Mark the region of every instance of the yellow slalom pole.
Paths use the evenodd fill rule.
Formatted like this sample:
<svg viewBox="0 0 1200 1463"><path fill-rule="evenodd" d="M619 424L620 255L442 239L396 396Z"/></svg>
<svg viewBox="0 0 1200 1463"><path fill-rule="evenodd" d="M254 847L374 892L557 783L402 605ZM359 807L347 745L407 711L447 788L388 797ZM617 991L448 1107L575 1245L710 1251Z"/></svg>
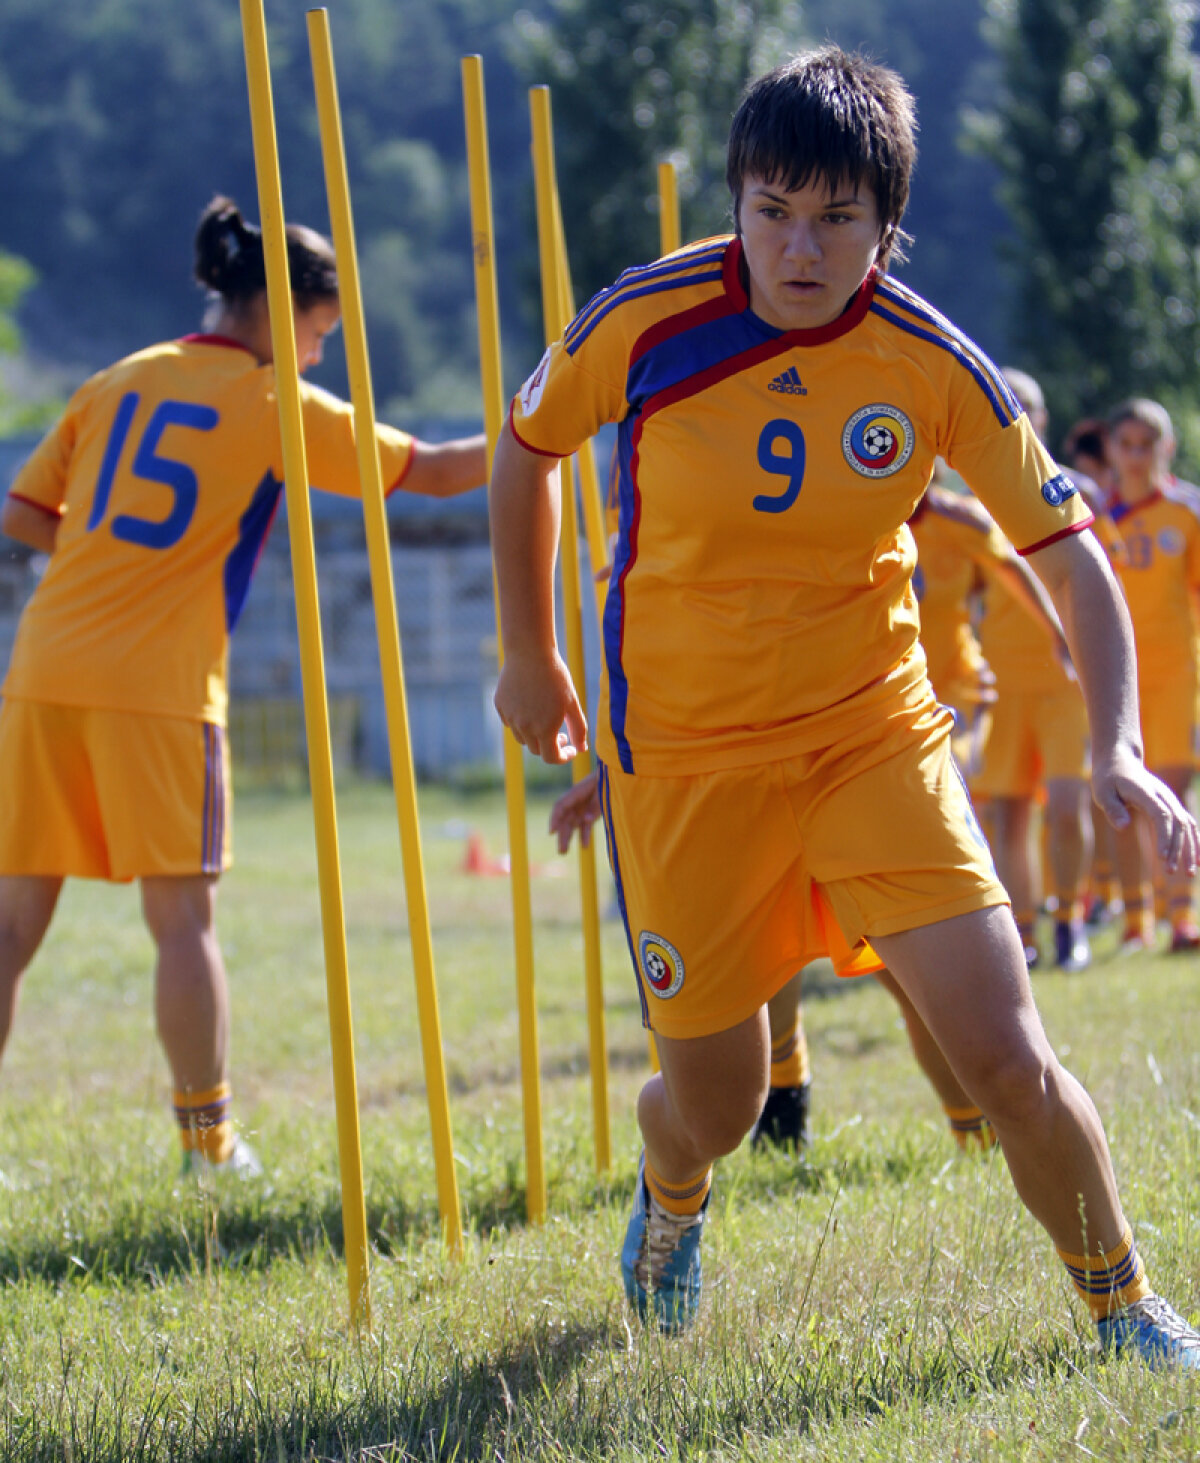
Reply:
<svg viewBox="0 0 1200 1463"><path fill-rule="evenodd" d="M658 183L660 238L660 248L663 256L680 249L682 240L681 221L676 169L673 162L665 161L658 164Z"/></svg>
<svg viewBox="0 0 1200 1463"><path fill-rule="evenodd" d="M304 712L313 801L331 1040L351 1322L370 1322L369 1266L343 900L338 845L332 759L301 400L263 0L240 0L267 280L271 334L281 426L286 497L301 658Z"/></svg>
<svg viewBox="0 0 1200 1463"><path fill-rule="evenodd" d="M547 1206L544 1165L540 1066L532 928L532 904L527 833L523 752L507 727L503 734L505 784L511 873L511 889L523 1099L526 1170L526 1216L532 1223L544 1222ZM489 463L494 455L504 416L493 221L482 58L472 54L461 61L469 175L473 249L484 414ZM494 581L499 665L503 667L503 649L499 633L499 602Z"/></svg>
<svg viewBox="0 0 1200 1463"><path fill-rule="evenodd" d="M597 1170L603 1173L612 1165L607 1086L607 1056L594 839L585 847L581 838L578 845L595 1155ZM559 338L569 322L563 306L566 293L556 221L560 213L555 176L549 87L536 85L529 90L531 115L545 335L548 344ZM577 516L573 475L568 464L562 487L561 566L569 668L586 717L586 670L584 658ZM578 782L592 770L591 752L580 752L572 763L573 781Z"/></svg>
<svg viewBox="0 0 1200 1463"><path fill-rule="evenodd" d="M604 515L604 496L599 485L593 442L589 440L579 450L576 457L580 480L580 490L598 620L602 628L604 606L607 590L608 546ZM560 311L565 326L576 313L559 197L555 193L555 244L559 261Z"/></svg>
<svg viewBox="0 0 1200 1463"><path fill-rule="evenodd" d="M443 1237L452 1255L460 1256L464 1245L451 1125L403 667L381 467L376 442L376 422L365 323L328 11L321 8L308 11L307 22L332 233L337 261L344 331L383 685L389 747L401 843L420 1032Z"/></svg>

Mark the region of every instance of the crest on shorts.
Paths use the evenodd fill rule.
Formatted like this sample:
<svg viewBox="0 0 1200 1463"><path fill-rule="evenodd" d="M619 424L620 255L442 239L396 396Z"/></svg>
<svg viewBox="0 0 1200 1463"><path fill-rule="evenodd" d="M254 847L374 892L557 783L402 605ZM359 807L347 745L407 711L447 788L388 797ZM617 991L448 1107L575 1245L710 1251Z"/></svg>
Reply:
<svg viewBox="0 0 1200 1463"><path fill-rule="evenodd" d="M911 457L916 442L911 420L898 408L889 404L875 403L863 407L853 413L844 426L842 437L842 447L845 460L859 474L873 478L888 476L900 471Z"/></svg>
<svg viewBox="0 0 1200 1463"><path fill-rule="evenodd" d="M661 999L669 999L678 993L684 981L685 972L683 959L674 945L664 938L649 931L642 931L638 940L638 961L643 978L652 992Z"/></svg>
<svg viewBox="0 0 1200 1463"><path fill-rule="evenodd" d="M519 395L522 411L527 417L535 411L540 402L547 379L551 352L548 346L535 370L521 387Z"/></svg>

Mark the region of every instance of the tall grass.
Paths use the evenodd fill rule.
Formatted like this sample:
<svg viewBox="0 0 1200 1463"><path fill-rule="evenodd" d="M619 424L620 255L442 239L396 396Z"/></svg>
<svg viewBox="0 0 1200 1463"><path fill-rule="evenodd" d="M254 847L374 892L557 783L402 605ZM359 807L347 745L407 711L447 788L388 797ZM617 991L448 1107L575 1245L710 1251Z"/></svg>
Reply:
<svg viewBox="0 0 1200 1463"><path fill-rule="evenodd" d="M807 1161L741 1151L721 1166L705 1243L706 1295L696 1330L671 1341L632 1322L615 1272L637 1154L632 1102L645 1072L645 1045L620 926L604 928L615 1168L598 1176L592 1159L579 925L573 865L560 877L548 838L534 838L538 971L550 1218L540 1229L524 1224L522 1135L507 882L459 873L468 827L503 847L499 799L421 793L447 1065L469 1243L461 1264L446 1259L439 1236L393 803L386 789L352 785L341 802L373 1288L372 1330L349 1332L311 827L303 798L254 792L238 804L238 866L223 884L221 926L234 994L236 1111L269 1170L261 1183L201 1187L179 1181L165 1070L152 1036L148 944L132 890L73 885L33 969L0 1082L0 1457L18 1463L46 1460L515 1459L1179 1459L1200 1456L1200 1418L1188 1379L1102 1359L1049 1245L1015 1199L1001 1158L957 1159L886 994L815 971L805 1008L815 1074L814 1144ZM1112 955L1106 935L1095 967L1083 977L1039 976L1035 984L1052 1039L1101 1106L1151 1278L1186 1313L1200 1308L1194 1191L1200 1133L1196 960Z"/></svg>

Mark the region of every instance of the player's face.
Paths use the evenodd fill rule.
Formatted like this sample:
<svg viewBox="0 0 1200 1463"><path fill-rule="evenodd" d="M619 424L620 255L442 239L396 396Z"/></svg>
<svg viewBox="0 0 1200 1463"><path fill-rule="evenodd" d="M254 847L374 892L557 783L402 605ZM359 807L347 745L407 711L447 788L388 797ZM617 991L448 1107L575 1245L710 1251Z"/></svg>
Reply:
<svg viewBox="0 0 1200 1463"><path fill-rule="evenodd" d="M1133 419L1127 419L1118 423L1110 432L1108 442L1109 461L1119 487L1130 489L1151 488L1166 472L1166 451L1157 430L1146 423Z"/></svg>
<svg viewBox="0 0 1200 1463"><path fill-rule="evenodd" d="M811 181L795 191L752 175L745 180L739 207L739 219L750 284L750 304L755 313L770 324L784 329L821 327L837 319L860 286L876 259L882 232L875 197L869 188L840 185L831 193L824 183Z"/></svg>
<svg viewBox="0 0 1200 1463"><path fill-rule="evenodd" d="M298 368L301 373L313 366L319 365L323 357L324 339L339 325L340 311L337 300L320 301L307 309L296 308L294 315L295 323L295 334Z"/></svg>

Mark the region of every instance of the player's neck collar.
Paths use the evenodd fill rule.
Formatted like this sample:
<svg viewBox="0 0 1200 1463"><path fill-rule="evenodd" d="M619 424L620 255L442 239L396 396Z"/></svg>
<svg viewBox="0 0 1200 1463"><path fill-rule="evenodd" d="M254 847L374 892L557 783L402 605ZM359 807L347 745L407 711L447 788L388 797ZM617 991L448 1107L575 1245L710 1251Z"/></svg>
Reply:
<svg viewBox="0 0 1200 1463"><path fill-rule="evenodd" d="M820 345L839 338L855 328L865 317L870 307L878 279L878 270L873 266L861 285L839 316L825 325L806 329L784 330L771 325L753 312L750 307L748 275L741 238L735 234L727 248L723 264L723 283L727 297L738 312L750 315L764 330L794 346L805 347Z"/></svg>
<svg viewBox="0 0 1200 1463"><path fill-rule="evenodd" d="M182 343L214 345L236 348L254 354L250 347L243 342L229 336L218 334L200 332L186 335L181 338Z"/></svg>

